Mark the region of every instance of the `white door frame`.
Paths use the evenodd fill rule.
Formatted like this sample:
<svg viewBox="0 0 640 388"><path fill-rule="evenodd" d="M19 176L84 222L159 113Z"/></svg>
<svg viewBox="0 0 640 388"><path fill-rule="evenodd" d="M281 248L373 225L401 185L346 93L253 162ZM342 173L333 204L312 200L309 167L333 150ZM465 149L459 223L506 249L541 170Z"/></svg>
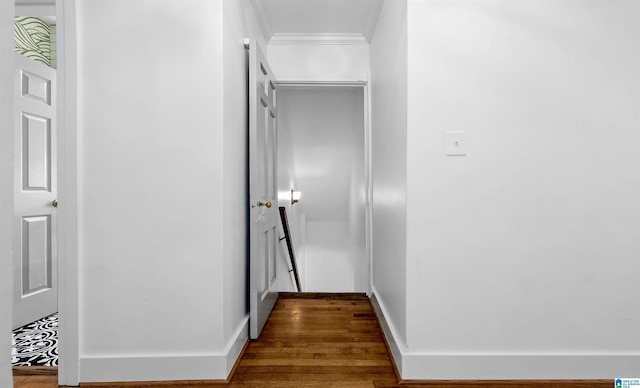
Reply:
<svg viewBox="0 0 640 388"><path fill-rule="evenodd" d="M58 300L60 325L58 330L59 340L59 357L58 380L59 385L77 386L79 382L79 336L78 325L79 321L78 236L78 186L77 131L77 71L76 0L56 0L58 84L58 203L58 276L59 282Z"/></svg>
<svg viewBox="0 0 640 388"><path fill-rule="evenodd" d="M371 120L370 105L371 97L369 85L369 80L362 80L367 77L346 77L342 78L328 77L324 77L302 78L294 76L277 76L276 87L342 87L347 86L363 88L364 116L364 149L365 191L365 259L367 262L369 280L366 291L367 296L371 296L373 281L373 252L372 229L373 225L372 212L372 159L371 136Z"/></svg>
<svg viewBox="0 0 640 388"><path fill-rule="evenodd" d="M77 216L78 212L77 199L77 88L76 0L54 0L37 6L26 2L15 7L15 14L29 14L29 16L49 16L55 13L56 19L57 47L58 107L57 117L58 131L57 151L58 155L58 200L60 205L57 211L58 217L58 279L59 283L58 300L60 325L58 329L59 341L59 358L58 379L59 385L67 385L71 386L79 384L79 372L78 363L79 359L78 308L78 253Z"/></svg>
<svg viewBox="0 0 640 388"><path fill-rule="evenodd" d="M12 47L13 37L0 32L0 175L0 217L4 220L13 220L14 174L14 107L14 59ZM12 327L13 281L13 271L2 270L0 274L0 324L0 333L3 337L0 341L0 351L4 360L0 365L0 386L11 386L13 380L11 374L11 363L6 361L10 359L11 349L10 331ZM0 264L8 268L13 265L12 244L13 226L11 222L0 223ZM12 25L15 6L12 2L0 2L0 30L9 32Z"/></svg>

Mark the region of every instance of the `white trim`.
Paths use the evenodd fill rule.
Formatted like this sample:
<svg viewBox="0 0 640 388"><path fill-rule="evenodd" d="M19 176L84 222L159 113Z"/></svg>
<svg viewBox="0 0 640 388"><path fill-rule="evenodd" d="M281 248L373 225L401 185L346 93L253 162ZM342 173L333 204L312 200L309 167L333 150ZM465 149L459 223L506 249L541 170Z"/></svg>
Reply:
<svg viewBox="0 0 640 388"><path fill-rule="evenodd" d="M508 353L492 354L488 352L480 353L459 353L413 352L403 351L405 345L398 336L391 322L387 320L388 315L374 288L371 302L380 322L401 378L411 380L520 380L527 379L546 380L569 379L612 379L618 376L637 376L640 370L640 353L587 354L530 354Z"/></svg>
<svg viewBox="0 0 640 388"><path fill-rule="evenodd" d="M76 6L75 0L59 0L57 4L58 84L58 99L59 103L58 116L58 199L60 204L58 210L58 285L58 300L60 324L58 329L59 341L59 358L58 379L59 385L75 386L79 384L79 323L78 234L77 219L78 213L77 108L77 73Z"/></svg>
<svg viewBox="0 0 640 388"><path fill-rule="evenodd" d="M403 355L401 375L403 379L446 380L450 379L461 380L495 380L499 379L516 380L532 379L541 380L582 379L612 379L619 376L637 376L640 372L640 356L582 355L469 355L462 354L456 355L429 355L409 353Z"/></svg>
<svg viewBox="0 0 640 388"><path fill-rule="evenodd" d="M262 0L250 0L258 21L261 30L265 40L268 43L273 35L270 20L269 22Z"/></svg>
<svg viewBox="0 0 640 388"><path fill-rule="evenodd" d="M276 74L276 85L286 85L295 84L311 86L326 86L347 85L355 83L361 84L363 85L367 83L367 75L346 75L338 77L334 76L316 75L315 76L290 74Z"/></svg>
<svg viewBox="0 0 640 388"><path fill-rule="evenodd" d="M271 45L307 45L311 44L318 45L368 45L368 42L363 34L359 33L274 33L268 43Z"/></svg>
<svg viewBox="0 0 640 388"><path fill-rule="evenodd" d="M368 283L367 294L370 298L373 293L373 223L373 155L372 141L373 135L371 105L372 107L372 97L370 85L371 85L371 77L369 73L366 85L364 89L364 96L365 110L364 114L365 128L365 142L364 147L365 159L364 163L365 169L365 242L365 257L367 261L368 277Z"/></svg>
<svg viewBox="0 0 640 388"><path fill-rule="evenodd" d="M271 22L268 17L262 0L250 0L257 18L265 40L269 44L368 44L372 37L384 0L373 0L371 4L365 27L364 33L310 33L306 34L294 33L274 33Z"/></svg>
<svg viewBox="0 0 640 388"><path fill-rule="evenodd" d="M386 319L389 315L381 300L377 298L378 293L373 285L372 286L371 303L382 327L384 335L391 351L393 359L398 370L402 376L403 370L403 362L404 356L402 351L405 347L405 345L397 334L397 332L394 328L392 322ZM402 378L406 378L403 374Z"/></svg>
<svg viewBox="0 0 640 388"><path fill-rule="evenodd" d="M346 76L342 77L328 76L322 76L312 77L305 75L303 76L277 76L276 86L294 89L301 88L348 87L352 87L362 88L363 92L364 152L364 181L367 186L372 182L372 176L371 141L372 131L371 122L369 76ZM367 262L367 279L364 291L370 297L372 293L372 265L373 261L372 244L373 233L371 216L372 212L369 188L367 187L365 194L366 198L365 203L365 211L366 215L365 224L365 259ZM306 236L306 219L302 213L301 218L302 236ZM307 279L306 262L305 260L304 271L304 284L303 289L306 290ZM304 240L302 246L307 246ZM306 260L306 253L303 258Z"/></svg>
<svg viewBox="0 0 640 388"><path fill-rule="evenodd" d="M0 176L0 217L3 221L0 225L0 264L1 268L0 277L0 354L3 358L0 364L0 387L13 387L13 382L11 365L9 361L12 347L11 340L11 334L13 315L13 262L12 248L13 240L13 226L12 221L6 222L13 219L14 177L14 105L15 98L13 35L8 33L13 31L13 21L14 6L13 2L0 0L0 28L3 32L0 36Z"/></svg>
<svg viewBox="0 0 640 388"><path fill-rule="evenodd" d="M363 136L364 142L363 147L364 187L365 237L365 250L366 280L365 282L366 286L365 291L369 298L372 294L373 281L371 281L373 257L373 252L371 248L371 243L373 238L372 219L372 198L370 189L373 175L372 170L371 143L372 135L371 117L370 110L371 106L369 80L363 85L363 117L364 131Z"/></svg>
<svg viewBox="0 0 640 388"><path fill-rule="evenodd" d="M366 81L278 81L274 83L278 87L294 88L325 87L366 87L367 84Z"/></svg>
<svg viewBox="0 0 640 388"><path fill-rule="evenodd" d="M383 3L383 0L373 0L371 4L370 13L369 13L365 29L364 36L367 42L370 43L372 38Z"/></svg>
<svg viewBox="0 0 640 388"><path fill-rule="evenodd" d="M242 350L249 339L249 315L247 315L241 322L223 352L226 358L226 376L228 377L235 364L241 355Z"/></svg>
<svg viewBox="0 0 640 388"><path fill-rule="evenodd" d="M82 358L79 360L81 374L79 379L83 382L111 382L134 381L161 381L194 380L226 380L227 359L225 355L221 353L217 354L168 355L146 356L130 356L126 355Z"/></svg>
<svg viewBox="0 0 640 388"><path fill-rule="evenodd" d="M226 380L239 356L248 338L248 328L249 316L245 316L232 337L221 353L208 353L179 355L171 354L149 356L121 355L86 357L80 359L80 381L85 382L151 381L206 380Z"/></svg>

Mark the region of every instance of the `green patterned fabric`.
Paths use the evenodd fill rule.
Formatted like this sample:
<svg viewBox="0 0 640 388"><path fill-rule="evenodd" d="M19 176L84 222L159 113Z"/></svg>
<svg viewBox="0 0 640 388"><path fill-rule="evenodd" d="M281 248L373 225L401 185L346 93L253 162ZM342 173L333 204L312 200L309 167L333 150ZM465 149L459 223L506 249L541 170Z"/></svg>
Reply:
<svg viewBox="0 0 640 388"><path fill-rule="evenodd" d="M46 65L51 67L50 36L50 26L45 22L37 18L31 17L17 17L15 20L15 51L20 54L33 59Z"/></svg>

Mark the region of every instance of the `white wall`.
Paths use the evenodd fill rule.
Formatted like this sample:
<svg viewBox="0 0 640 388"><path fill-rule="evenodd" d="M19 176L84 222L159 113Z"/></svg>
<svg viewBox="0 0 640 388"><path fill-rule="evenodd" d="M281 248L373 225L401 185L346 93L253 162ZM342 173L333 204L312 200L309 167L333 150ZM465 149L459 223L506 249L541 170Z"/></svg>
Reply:
<svg viewBox="0 0 640 388"><path fill-rule="evenodd" d="M11 352L12 304L12 288L13 282L11 270L6 270L13 267L12 250L12 223L5 221L13 218L13 162L14 94L13 76L14 70L13 35L6 32L13 32L14 3L7 1L0 1L0 31L4 31L0 35L0 129L0 183L0 219L6 220L0 224L0 265L3 269L0 273L0 333L0 354L2 358L0 362L0 386L9 388L13 387L13 381L11 367Z"/></svg>
<svg viewBox="0 0 640 388"><path fill-rule="evenodd" d="M369 45L312 44L306 45L282 45L270 44L268 56L269 63L278 81L302 80L311 81L326 81L351 80L356 79L365 81L369 72Z"/></svg>
<svg viewBox="0 0 640 388"><path fill-rule="evenodd" d="M223 191L225 200L223 206L223 256L223 339L225 346L225 353L231 352L237 356L248 337L247 323L249 311L247 289L248 258L247 251L247 207L248 203L247 148L248 140L247 81L247 54L243 42L244 38L256 39L262 48L266 47L258 22L249 0L223 0L223 68L224 72L223 87L224 98L223 125ZM229 373L233 364L229 363L227 373ZM235 361L235 357L229 356L229 361Z"/></svg>
<svg viewBox="0 0 640 388"><path fill-rule="evenodd" d="M318 87L314 88L279 88L279 132L290 139L291 162L295 165L295 177L296 187L302 194L301 202L291 207L306 217L306 236L304 264L301 269L301 276L306 279L305 291L320 292L362 292L367 290L368 272L363 263L364 257L364 142L363 91L361 87ZM287 171L286 160L281 160L280 171Z"/></svg>
<svg viewBox="0 0 640 388"><path fill-rule="evenodd" d="M315 221L307 218L306 229L306 270L304 274L307 284L307 292L345 292L364 291L355 289L355 280L356 274L354 268L354 258L349 255L349 242L348 225L346 221Z"/></svg>
<svg viewBox="0 0 640 388"><path fill-rule="evenodd" d="M611 378L640 375L640 285L638 281L640 249L640 71L640 3L633 0L582 0L542 1L479 0L474 2L445 0L411 1L408 8L409 62L407 164L407 356L403 360L403 378L456 379L532 378L545 379ZM444 157L444 131L467 131L467 157Z"/></svg>
<svg viewBox="0 0 640 388"><path fill-rule="evenodd" d="M371 95L373 198L373 286L374 298L383 310L387 329L387 336L391 341L395 361L401 366L400 350L404 348L406 337L406 257L407 153L407 40L406 1L389 0L384 2L371 43Z"/></svg>
<svg viewBox="0 0 640 388"><path fill-rule="evenodd" d="M194 1L131 2L124 0L78 2L79 174L80 381L102 381L225 378L227 369L224 327L223 239L225 226L236 228L237 220L225 220L226 197L222 188L229 173L224 164L222 37L222 1ZM242 253L235 240L228 243L228 252ZM228 319L237 323L239 313Z"/></svg>

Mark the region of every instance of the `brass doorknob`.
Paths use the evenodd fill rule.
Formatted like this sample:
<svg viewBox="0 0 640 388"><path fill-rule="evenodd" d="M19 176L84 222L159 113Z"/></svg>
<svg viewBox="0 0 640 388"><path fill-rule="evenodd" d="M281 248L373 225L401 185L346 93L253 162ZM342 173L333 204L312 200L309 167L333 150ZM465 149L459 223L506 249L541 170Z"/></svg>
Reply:
<svg viewBox="0 0 640 388"><path fill-rule="evenodd" d="M270 201L265 202L267 203L262 202L258 202L258 206L263 207L261 206L266 206L267 208L271 208L272 206L272 202Z"/></svg>
<svg viewBox="0 0 640 388"><path fill-rule="evenodd" d="M52 206L57 208L58 206L58 202L57 199L53 200L52 205Z"/></svg>

